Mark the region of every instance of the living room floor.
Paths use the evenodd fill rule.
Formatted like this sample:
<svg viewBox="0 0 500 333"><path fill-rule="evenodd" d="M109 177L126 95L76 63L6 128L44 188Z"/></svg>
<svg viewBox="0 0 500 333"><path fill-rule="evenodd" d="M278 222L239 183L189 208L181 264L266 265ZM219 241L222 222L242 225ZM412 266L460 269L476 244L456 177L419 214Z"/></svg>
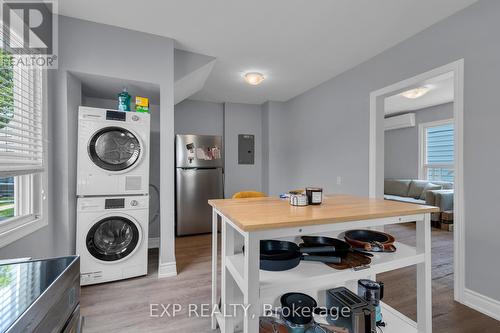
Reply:
<svg viewBox="0 0 500 333"><path fill-rule="evenodd" d="M499 322L454 301L453 293L454 287L453 244L453 232L444 231L440 229L432 228L432 248L433 310L433 331L437 333L464 333L481 332L496 333L500 332L500 326ZM386 284L386 293L384 301L396 308L409 317L416 320L416 267L410 267L378 275L377 278ZM415 246L415 222L401 225L386 226L385 231L394 235L400 242Z"/></svg>
<svg viewBox="0 0 500 333"><path fill-rule="evenodd" d="M82 288L81 307L82 313L85 318L85 332L171 332L196 333L210 332L210 318L189 318L187 312L187 304L209 304L211 292L211 235L177 238L176 249L179 276L157 280L157 272L158 250L149 250L149 276ZM436 229L432 230L433 277L433 317L434 333L466 333L477 332L500 333L500 323L490 318L453 301L453 233ZM386 283L385 302L399 309L411 318L416 320L416 274L414 266L379 275L378 279ZM386 231L394 235L399 241L412 245L415 241L415 223L387 227ZM174 317L150 317L150 304L173 304L180 303L184 310ZM158 314L163 311L160 305Z"/></svg>

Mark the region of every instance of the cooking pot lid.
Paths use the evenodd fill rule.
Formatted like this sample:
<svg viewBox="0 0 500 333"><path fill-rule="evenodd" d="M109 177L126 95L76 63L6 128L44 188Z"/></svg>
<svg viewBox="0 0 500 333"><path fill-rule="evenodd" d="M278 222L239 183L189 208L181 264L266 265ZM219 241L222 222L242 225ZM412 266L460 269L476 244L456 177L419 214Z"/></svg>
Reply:
<svg viewBox="0 0 500 333"><path fill-rule="evenodd" d="M312 310L316 307L317 307L317 302L311 297L305 294L299 293L289 293L287 294L286 294L281 297L281 301L282 307L308 308Z"/></svg>
<svg viewBox="0 0 500 333"><path fill-rule="evenodd" d="M374 281L365 279L362 279L358 281L358 284L364 287L365 289L376 290L380 289L381 287L379 283Z"/></svg>
<svg viewBox="0 0 500 333"><path fill-rule="evenodd" d="M294 324L301 325L309 324L313 320L313 316L314 310L317 306L317 302L311 297L305 294L299 293L289 293L281 296L282 316L288 321Z"/></svg>

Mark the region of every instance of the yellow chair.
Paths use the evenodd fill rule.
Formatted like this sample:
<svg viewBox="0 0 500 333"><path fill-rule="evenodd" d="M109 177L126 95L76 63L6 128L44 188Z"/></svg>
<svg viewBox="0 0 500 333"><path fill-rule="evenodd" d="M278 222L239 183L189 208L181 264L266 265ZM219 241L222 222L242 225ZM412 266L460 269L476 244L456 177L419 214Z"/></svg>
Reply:
<svg viewBox="0 0 500 333"><path fill-rule="evenodd" d="M233 199L252 198L266 197L265 193L260 192L256 191L243 191L235 193L232 197Z"/></svg>

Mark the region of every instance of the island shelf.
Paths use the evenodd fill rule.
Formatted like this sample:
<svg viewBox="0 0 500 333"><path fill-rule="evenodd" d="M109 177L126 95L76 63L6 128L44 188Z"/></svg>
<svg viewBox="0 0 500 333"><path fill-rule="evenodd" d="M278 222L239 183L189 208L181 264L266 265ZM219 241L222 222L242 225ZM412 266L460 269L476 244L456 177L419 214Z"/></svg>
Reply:
<svg viewBox="0 0 500 333"><path fill-rule="evenodd" d="M385 333L399 332L432 333L431 229L430 214L436 211L435 207L382 200L341 195L331 195L326 197L321 206L295 207L291 206L285 201L273 198L214 200L208 202L213 208L212 271L212 302L213 306L229 304L238 304L251 305L249 314L242 319L242 328L234 318L217 314L212 321L212 329L216 329L218 325L223 333L231 333L241 330L245 333L255 333L259 331L259 318L262 314L263 304L273 304L283 294L289 292L305 292L317 296L326 290L341 285L346 285L362 278L376 278L377 274L413 265L417 265L417 323L386 304L382 304L384 316L388 326L383 329ZM394 243L398 251L391 253L376 253L370 266L360 270L351 269L337 270L322 263L302 261L296 268L281 272L272 272L259 270L260 240L271 239L291 239L306 235L338 234L350 229L375 228L407 222L416 222L417 245L413 247L399 242ZM220 299L218 293L217 264L219 220L221 227L221 286Z"/></svg>

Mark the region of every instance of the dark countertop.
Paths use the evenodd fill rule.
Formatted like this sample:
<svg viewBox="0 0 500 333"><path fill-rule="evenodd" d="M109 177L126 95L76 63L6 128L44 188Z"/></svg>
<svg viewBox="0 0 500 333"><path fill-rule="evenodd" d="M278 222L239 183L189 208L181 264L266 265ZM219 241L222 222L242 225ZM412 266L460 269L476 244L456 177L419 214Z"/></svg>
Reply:
<svg viewBox="0 0 500 333"><path fill-rule="evenodd" d="M0 332L6 332L20 317L56 280L78 257L76 256L69 256L57 258L0 264Z"/></svg>

